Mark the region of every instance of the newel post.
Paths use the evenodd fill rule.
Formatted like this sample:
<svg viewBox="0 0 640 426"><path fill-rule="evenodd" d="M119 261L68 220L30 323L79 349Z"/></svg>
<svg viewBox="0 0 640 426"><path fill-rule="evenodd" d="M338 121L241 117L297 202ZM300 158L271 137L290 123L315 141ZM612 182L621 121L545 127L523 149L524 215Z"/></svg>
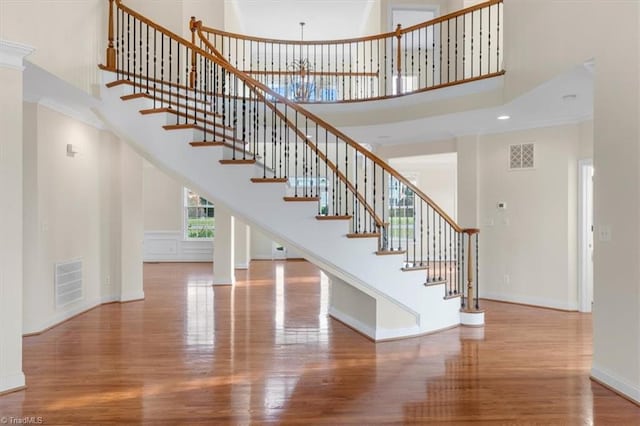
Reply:
<svg viewBox="0 0 640 426"><path fill-rule="evenodd" d="M113 8L114 0L109 0L109 9L108 32L108 46L106 50L106 68L112 70L116 70L116 51L114 45L114 13Z"/></svg>
<svg viewBox="0 0 640 426"><path fill-rule="evenodd" d="M401 43L402 33L401 28L401 24L398 24L395 31L395 35L397 39L397 71L396 90L396 94L399 95L402 93L402 77L401 79L402 66L401 62L402 60Z"/></svg>
<svg viewBox="0 0 640 426"><path fill-rule="evenodd" d="M196 55L196 51L192 48L191 63L191 68L189 80L190 88L195 88L196 81L197 75L196 66L197 60ZM199 23L197 22L195 17L193 15L190 20L190 23L189 27L191 31L192 35L192 43L195 47L195 33Z"/></svg>
<svg viewBox="0 0 640 426"><path fill-rule="evenodd" d="M473 240L475 235L476 243L476 249L477 247L477 237L480 231L479 229L472 228L468 229L464 229L463 232L468 236L467 247L467 294L466 303L464 309L465 312L477 312L479 308L477 301L478 294L476 294L477 290L475 284L477 277L474 276L474 257L476 257L476 263L477 261L477 250L474 250Z"/></svg>

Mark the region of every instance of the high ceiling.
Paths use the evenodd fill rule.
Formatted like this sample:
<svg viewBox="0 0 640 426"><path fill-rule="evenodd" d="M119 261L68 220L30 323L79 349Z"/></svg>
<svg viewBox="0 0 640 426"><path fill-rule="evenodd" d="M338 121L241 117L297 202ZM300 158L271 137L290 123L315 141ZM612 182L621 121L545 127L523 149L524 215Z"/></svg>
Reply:
<svg viewBox="0 0 640 426"><path fill-rule="evenodd" d="M308 40L320 40L358 37L363 35L364 25L373 7L379 0L226 0L225 7L230 8L235 11L239 28L231 28L230 31L261 37L281 39L300 39L300 22L305 22L304 33L304 38Z"/></svg>

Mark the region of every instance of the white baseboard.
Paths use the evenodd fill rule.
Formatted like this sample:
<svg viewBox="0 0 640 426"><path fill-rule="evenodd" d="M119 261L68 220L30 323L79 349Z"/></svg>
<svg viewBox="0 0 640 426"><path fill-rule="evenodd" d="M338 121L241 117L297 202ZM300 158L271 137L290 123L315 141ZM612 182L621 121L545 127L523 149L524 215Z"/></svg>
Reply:
<svg viewBox="0 0 640 426"><path fill-rule="evenodd" d="M343 312L337 310L333 307L329 307L328 312L329 316L330 316L352 328L371 339L376 340L376 329L358 320Z"/></svg>
<svg viewBox="0 0 640 426"><path fill-rule="evenodd" d="M146 297L145 296L143 291L135 291L137 292L126 293L121 295L121 296L118 301L125 303L126 302L130 302L135 301L142 300Z"/></svg>
<svg viewBox="0 0 640 426"><path fill-rule="evenodd" d="M640 386L630 383L625 379L620 377L616 374L594 363L591 370L591 377L597 381L602 383L627 398L640 405Z"/></svg>
<svg viewBox="0 0 640 426"><path fill-rule="evenodd" d="M542 307L571 311L578 311L578 304L577 300L573 302L562 301L558 300L535 297L519 295L513 295L504 293L484 292L479 297L499 301L523 304Z"/></svg>
<svg viewBox="0 0 640 426"><path fill-rule="evenodd" d="M236 263L235 265L235 269L245 270L249 269L249 264L248 262L245 262L241 263Z"/></svg>
<svg viewBox="0 0 640 426"><path fill-rule="evenodd" d="M16 373L4 376L0 376L0 394L14 390L20 389L24 387L26 383L24 374L21 372Z"/></svg>
<svg viewBox="0 0 640 426"><path fill-rule="evenodd" d="M58 313L44 322L30 328L23 328L23 334L39 334L75 316L102 304L102 299L96 299L91 301L85 301L66 311Z"/></svg>
<svg viewBox="0 0 640 426"><path fill-rule="evenodd" d="M235 276L231 277L215 277L215 275L212 281L212 285L216 286L217 285L231 285L235 284Z"/></svg>

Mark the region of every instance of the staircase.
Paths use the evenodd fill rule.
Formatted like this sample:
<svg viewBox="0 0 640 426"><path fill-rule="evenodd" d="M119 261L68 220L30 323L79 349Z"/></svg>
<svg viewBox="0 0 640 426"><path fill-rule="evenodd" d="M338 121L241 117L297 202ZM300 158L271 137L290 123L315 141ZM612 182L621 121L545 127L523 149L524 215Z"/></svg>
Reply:
<svg viewBox="0 0 640 426"><path fill-rule="evenodd" d="M121 0L109 0L109 41L100 104L95 111L112 130L155 165L217 203L227 206L236 216L263 229L268 235L300 250L307 259L326 271L331 281L330 315L377 341L423 334L465 323L479 325L484 321L477 300L477 229L462 229L423 193L382 160L310 112L233 67L203 40L204 49L194 44L198 26L193 24L191 42L156 24L124 5Z"/></svg>

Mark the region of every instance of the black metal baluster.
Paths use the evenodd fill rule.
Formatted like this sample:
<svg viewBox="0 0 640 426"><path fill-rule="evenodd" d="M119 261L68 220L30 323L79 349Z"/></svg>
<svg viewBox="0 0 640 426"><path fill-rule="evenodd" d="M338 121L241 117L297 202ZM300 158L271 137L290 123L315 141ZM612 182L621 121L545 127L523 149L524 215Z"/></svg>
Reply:
<svg viewBox="0 0 640 426"><path fill-rule="evenodd" d="M496 71L501 71L500 62L500 14L501 4L500 2L497 6L497 29L496 44L497 48L496 57Z"/></svg>
<svg viewBox="0 0 640 426"><path fill-rule="evenodd" d="M147 82L146 93L149 94L149 77L150 79L149 69L149 26L145 24L146 28L146 72ZM154 108L155 106L155 101L154 103Z"/></svg>
<svg viewBox="0 0 640 426"><path fill-rule="evenodd" d="M487 72L491 74L491 46L492 42L491 37L492 33L491 20L491 6L489 6L488 11L488 31L487 29L488 37L488 43L487 56L486 54L487 60Z"/></svg>
<svg viewBox="0 0 640 426"><path fill-rule="evenodd" d="M432 272L434 272L431 264L430 249L432 237L430 230L429 210L431 206L427 203L426 220L426 261L428 269L428 277L427 282L431 282L433 276Z"/></svg>
<svg viewBox="0 0 640 426"><path fill-rule="evenodd" d="M461 17L463 17L462 42L462 79L466 79L466 38L467 34L466 27L466 14L465 14Z"/></svg>
<svg viewBox="0 0 640 426"><path fill-rule="evenodd" d="M127 80L131 80L130 66L131 62L131 46L130 42L131 30L131 15L127 15ZM133 86L133 89L135 93L135 86Z"/></svg>
<svg viewBox="0 0 640 426"><path fill-rule="evenodd" d="M471 17L470 15L471 23L471 55L470 53L471 59L470 58L471 67L471 73L470 77L474 77L474 12L471 12Z"/></svg>
<svg viewBox="0 0 640 426"><path fill-rule="evenodd" d="M451 82L450 73L450 32L451 20L447 20L447 79L447 83Z"/></svg>
<svg viewBox="0 0 640 426"><path fill-rule="evenodd" d="M483 34L482 19L482 9L480 9L479 12L479 17L480 21L479 26L479 73L478 75L482 76L482 38Z"/></svg>

